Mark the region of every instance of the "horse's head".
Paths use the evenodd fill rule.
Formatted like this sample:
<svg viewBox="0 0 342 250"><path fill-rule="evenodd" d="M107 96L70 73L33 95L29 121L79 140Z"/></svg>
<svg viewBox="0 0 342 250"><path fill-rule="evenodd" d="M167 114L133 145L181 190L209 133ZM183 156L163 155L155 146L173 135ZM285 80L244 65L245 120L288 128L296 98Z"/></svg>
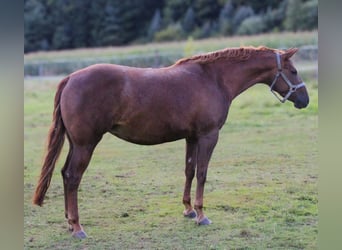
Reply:
<svg viewBox="0 0 342 250"><path fill-rule="evenodd" d="M297 48L294 48L286 50L281 54L276 52L275 57L276 67L273 73L275 77L270 85L271 92L283 103L287 100L293 101L295 107L299 109L304 108L308 105L309 101L309 97L304 83L299 76L295 67L290 59L298 50Z"/></svg>

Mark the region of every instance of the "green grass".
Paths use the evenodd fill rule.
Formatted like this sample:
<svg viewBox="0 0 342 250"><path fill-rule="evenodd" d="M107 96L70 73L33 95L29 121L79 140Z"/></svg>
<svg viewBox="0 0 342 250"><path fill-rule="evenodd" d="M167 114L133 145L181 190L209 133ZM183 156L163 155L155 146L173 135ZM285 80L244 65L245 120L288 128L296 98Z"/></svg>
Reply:
<svg viewBox="0 0 342 250"><path fill-rule="evenodd" d="M35 249L317 249L318 222L317 197L318 159L317 135L318 131L318 101L317 78L308 72L306 79L311 100L310 106L303 110L296 110L291 103L280 104L264 85L257 85L245 92L233 102L226 125L222 128L219 141L210 163L204 197L205 213L213 222L211 226L199 227L192 221L183 218L182 196L184 181L184 140L155 146L140 146L128 143L109 135L105 136L97 148L82 181L79 193L79 206L81 221L89 237L82 241L71 238L64 217L64 199L60 172L68 146L66 142L47 194L45 205L41 208L31 204L31 199L40 170L46 137L51 118L54 93L56 84L62 77L44 78L26 78L24 85L25 108L24 155L25 172L24 177L24 249Z"/></svg>
<svg viewBox="0 0 342 250"><path fill-rule="evenodd" d="M170 53L183 54L187 56L197 53L202 53L229 47L248 46L258 46L262 45L274 48L295 47L309 44L316 45L318 44L318 31L306 32L292 32L274 33L250 36L240 36L216 38L212 38L200 40L194 42L190 39L186 41L169 42L161 43L152 43L144 45L125 46L100 48L65 50L61 51L39 52L30 53L24 55L24 59L25 63L30 63L44 61L56 61L60 60L64 61L71 60L79 60L99 58L103 58L103 59L116 57L119 58L133 56L142 56L148 54L153 54L157 51L160 53Z"/></svg>
<svg viewBox="0 0 342 250"><path fill-rule="evenodd" d="M180 58L202 53L221 49L229 47L250 46L265 46L273 48L285 48L296 47L300 48L304 45L310 45L317 46L318 42L318 34L316 30L309 32L290 32L276 33L248 36L238 36L230 37L212 38L194 41L191 37L185 41L158 43L140 45L115 47L95 48L30 53L24 55L24 72L25 76L65 75L95 63L111 63L139 67L152 67L167 66L172 64ZM295 58L310 57L317 57L317 53L315 50L301 49Z"/></svg>

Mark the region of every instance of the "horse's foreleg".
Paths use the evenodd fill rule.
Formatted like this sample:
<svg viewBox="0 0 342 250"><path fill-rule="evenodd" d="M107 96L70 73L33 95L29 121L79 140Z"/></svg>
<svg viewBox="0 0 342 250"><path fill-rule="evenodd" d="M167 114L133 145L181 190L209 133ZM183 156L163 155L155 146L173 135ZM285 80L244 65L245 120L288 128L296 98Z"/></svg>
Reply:
<svg viewBox="0 0 342 250"><path fill-rule="evenodd" d="M205 185L208 166L209 161L218 139L218 131L213 131L207 135L200 138L199 137L198 146L197 176L196 174L197 180L197 185L195 202L194 206L197 213L197 217L196 220L197 224L202 225L206 225L212 222L204 215L203 210L203 203L204 185Z"/></svg>
<svg viewBox="0 0 342 250"><path fill-rule="evenodd" d="M185 209L183 213L185 217L191 218L195 218L196 217L196 213L192 206L191 205L191 187L193 178L194 178L197 161L197 141L192 141L186 140L186 145L185 172L186 180L184 190L183 199L183 203L185 207Z"/></svg>
<svg viewBox="0 0 342 250"><path fill-rule="evenodd" d="M78 206L77 197L78 189L82 176L88 165L95 146L91 145L85 146L74 146L71 154L68 166L63 170L63 178L65 190L66 216L71 229L72 229L72 235L77 238L85 238L86 234L83 229L79 222Z"/></svg>

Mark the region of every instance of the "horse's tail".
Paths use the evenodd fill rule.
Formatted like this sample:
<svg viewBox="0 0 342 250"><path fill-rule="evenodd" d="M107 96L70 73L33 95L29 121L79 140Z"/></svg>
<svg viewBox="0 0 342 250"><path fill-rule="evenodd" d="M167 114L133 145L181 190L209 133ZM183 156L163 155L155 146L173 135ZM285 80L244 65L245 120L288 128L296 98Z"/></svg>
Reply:
<svg viewBox="0 0 342 250"><path fill-rule="evenodd" d="M69 79L69 77L65 77L59 84L55 95L53 117L51 126L48 135L47 146L47 150L43 165L41 171L40 177L34 194L33 200L33 204L37 205L42 206L44 198L50 184L55 165L57 161L64 143L65 133L65 127L61 116L60 103L61 94Z"/></svg>

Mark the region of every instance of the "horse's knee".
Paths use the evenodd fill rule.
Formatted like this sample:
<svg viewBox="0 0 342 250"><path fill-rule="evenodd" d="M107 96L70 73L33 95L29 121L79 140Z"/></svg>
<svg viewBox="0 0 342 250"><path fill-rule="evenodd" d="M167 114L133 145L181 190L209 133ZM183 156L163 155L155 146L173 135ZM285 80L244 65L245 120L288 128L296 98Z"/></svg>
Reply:
<svg viewBox="0 0 342 250"><path fill-rule="evenodd" d="M73 190L78 188L81 179L81 175L72 173L68 171L62 171L63 181L68 190Z"/></svg>

